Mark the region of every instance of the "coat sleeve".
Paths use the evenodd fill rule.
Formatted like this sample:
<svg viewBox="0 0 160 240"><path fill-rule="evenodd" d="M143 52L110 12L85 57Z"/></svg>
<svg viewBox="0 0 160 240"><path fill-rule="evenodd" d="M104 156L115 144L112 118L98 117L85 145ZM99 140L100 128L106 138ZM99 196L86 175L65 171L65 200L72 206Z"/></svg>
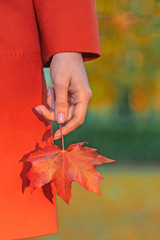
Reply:
<svg viewBox="0 0 160 240"><path fill-rule="evenodd" d="M42 58L43 63L43 67L49 67L53 55L60 52L82 52L83 60L86 61L98 58L101 54L98 22L96 10L96 4L95 0L33 0L34 7L36 15L38 25L40 42Z"/></svg>

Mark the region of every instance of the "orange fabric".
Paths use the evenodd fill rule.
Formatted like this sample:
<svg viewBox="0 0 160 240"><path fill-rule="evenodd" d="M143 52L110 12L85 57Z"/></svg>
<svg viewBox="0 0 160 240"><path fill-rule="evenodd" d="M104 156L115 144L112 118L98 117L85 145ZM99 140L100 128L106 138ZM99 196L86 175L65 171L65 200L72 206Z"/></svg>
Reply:
<svg viewBox="0 0 160 240"><path fill-rule="evenodd" d="M99 34L97 18L96 11L96 5L95 0L60 0L33 0L36 12L37 20L39 24L39 30L41 38L41 43L42 55L44 67L49 66L51 56L58 52L74 51L75 52L82 52L83 57L84 61L95 59L101 55L99 40Z"/></svg>
<svg viewBox="0 0 160 240"><path fill-rule="evenodd" d="M42 99L46 99L46 91L43 71L43 67L49 66L52 55L57 52L72 51L78 51L83 53L84 61L96 58L101 55L100 51L97 20L95 8L95 4L93 0L69 0L71 1L63 0L29 0L25 1L19 0L6 0L0 2L0 111L1 115L0 126L0 178L0 239L9 240L52 234L57 232L57 221L56 196L54 184L52 184L54 198L52 205L43 194L42 189L38 189L31 194L30 188L26 188L24 194L22 194L22 181L20 175L22 168L22 163L18 163L24 154L34 150L36 142L42 142L42 136L46 129L45 124L32 112L32 108L42 103Z"/></svg>

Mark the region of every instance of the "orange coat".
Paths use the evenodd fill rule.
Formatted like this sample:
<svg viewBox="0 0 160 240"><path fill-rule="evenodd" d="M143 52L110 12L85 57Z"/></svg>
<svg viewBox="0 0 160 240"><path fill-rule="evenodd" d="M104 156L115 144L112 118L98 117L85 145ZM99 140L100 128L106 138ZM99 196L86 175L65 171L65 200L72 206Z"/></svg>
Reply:
<svg viewBox="0 0 160 240"><path fill-rule="evenodd" d="M49 67L51 58L55 53L68 51L81 52L85 61L95 59L101 55L95 1L93 0L6 0L0 2L0 112L1 116L0 121L0 202L0 239L7 240L19 239L24 238L57 233L56 195L54 185L52 184L54 198L52 205L43 194L42 189L37 189L31 195L30 188L26 188L24 194L22 194L22 180L20 176L23 164L18 161L27 153L34 150L36 142L41 143L43 133L45 132L45 124L33 113L32 108L42 103L42 99L46 99L46 91L43 67Z"/></svg>

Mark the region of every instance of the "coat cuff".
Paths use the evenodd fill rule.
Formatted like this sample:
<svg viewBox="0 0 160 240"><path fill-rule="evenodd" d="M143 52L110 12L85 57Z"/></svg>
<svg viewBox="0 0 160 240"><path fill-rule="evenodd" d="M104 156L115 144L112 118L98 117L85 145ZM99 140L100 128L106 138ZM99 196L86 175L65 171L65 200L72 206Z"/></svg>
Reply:
<svg viewBox="0 0 160 240"><path fill-rule="evenodd" d="M49 67L50 65L51 59L54 54L62 52L81 52L84 61L87 61L95 59L101 56L99 33L98 20L96 10L96 4L95 0L33 0L36 14L39 31L40 42L42 59L43 63L43 67Z"/></svg>

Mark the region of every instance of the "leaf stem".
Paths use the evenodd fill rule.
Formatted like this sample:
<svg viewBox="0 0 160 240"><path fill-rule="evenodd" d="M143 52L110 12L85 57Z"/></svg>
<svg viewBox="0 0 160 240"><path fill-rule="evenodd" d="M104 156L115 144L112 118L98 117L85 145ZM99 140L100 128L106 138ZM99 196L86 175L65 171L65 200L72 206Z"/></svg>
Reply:
<svg viewBox="0 0 160 240"><path fill-rule="evenodd" d="M62 132L61 124L59 123L61 133L62 141L62 150L65 151L64 144L64 138Z"/></svg>

